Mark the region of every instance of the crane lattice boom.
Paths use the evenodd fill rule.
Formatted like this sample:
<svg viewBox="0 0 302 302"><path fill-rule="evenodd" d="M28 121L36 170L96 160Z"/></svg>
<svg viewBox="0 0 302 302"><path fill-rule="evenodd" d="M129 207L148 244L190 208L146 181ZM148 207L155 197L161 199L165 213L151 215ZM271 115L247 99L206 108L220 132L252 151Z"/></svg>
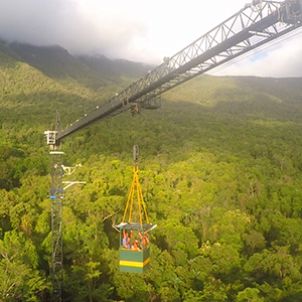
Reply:
<svg viewBox="0 0 302 302"><path fill-rule="evenodd" d="M204 73L245 53L275 39L296 29L302 25L302 0L268 1L257 1L253 0L253 4L247 5L237 13L232 16L202 36L170 58L165 58L163 63L134 83L114 96L101 106L97 106L97 109L76 122L72 125L57 134L56 139L57 144L64 138L95 121L127 110L134 104L140 104L142 107L150 105L155 98L164 92L196 76Z"/></svg>

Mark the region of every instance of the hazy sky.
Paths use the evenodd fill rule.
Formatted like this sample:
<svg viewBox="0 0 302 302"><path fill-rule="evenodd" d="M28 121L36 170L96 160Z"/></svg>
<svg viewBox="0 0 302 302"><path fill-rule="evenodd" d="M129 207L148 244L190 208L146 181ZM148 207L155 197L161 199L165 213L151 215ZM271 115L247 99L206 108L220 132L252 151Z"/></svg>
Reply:
<svg viewBox="0 0 302 302"><path fill-rule="evenodd" d="M58 44L66 48L72 53L103 54L112 58L122 58L149 63L160 64L164 56L170 56L243 7L247 1L243 0L234 0L230 1L222 0L210 1L192 0L55 0L0 0L0 37L12 41L18 41L41 45ZM269 76L302 76L302 33L292 38L265 49L260 54L252 55L226 67L217 69L216 74L220 73Z"/></svg>

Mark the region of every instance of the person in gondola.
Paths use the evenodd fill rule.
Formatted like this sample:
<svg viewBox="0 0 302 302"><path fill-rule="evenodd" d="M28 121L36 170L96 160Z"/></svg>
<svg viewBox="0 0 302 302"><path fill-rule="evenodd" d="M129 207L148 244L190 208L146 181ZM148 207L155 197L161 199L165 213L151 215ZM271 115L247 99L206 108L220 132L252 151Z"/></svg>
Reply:
<svg viewBox="0 0 302 302"><path fill-rule="evenodd" d="M143 249L147 247L149 244L149 238L147 233L142 234L141 230L140 232L139 230L139 235L141 243L141 245Z"/></svg>
<svg viewBox="0 0 302 302"><path fill-rule="evenodd" d="M131 245L131 249L135 251L139 251L140 250L139 245L139 244L138 240L134 240L134 242L132 246Z"/></svg>
<svg viewBox="0 0 302 302"><path fill-rule="evenodd" d="M148 246L149 244L149 237L147 233L146 233L143 235L142 242L144 248Z"/></svg>
<svg viewBox="0 0 302 302"><path fill-rule="evenodd" d="M129 239L128 232L124 229L123 228L123 233L122 246L125 248L129 248L128 245Z"/></svg>
<svg viewBox="0 0 302 302"><path fill-rule="evenodd" d="M122 246L127 249L130 249L131 247L131 240L133 233L132 229L130 232L130 236L128 233L125 229L123 229L123 233Z"/></svg>

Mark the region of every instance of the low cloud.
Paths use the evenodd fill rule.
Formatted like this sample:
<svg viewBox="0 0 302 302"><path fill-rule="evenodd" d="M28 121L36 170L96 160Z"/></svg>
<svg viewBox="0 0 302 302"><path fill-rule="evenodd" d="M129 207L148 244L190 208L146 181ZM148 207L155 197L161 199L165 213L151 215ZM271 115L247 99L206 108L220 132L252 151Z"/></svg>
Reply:
<svg viewBox="0 0 302 302"><path fill-rule="evenodd" d="M143 36L143 26L134 22L130 22L126 24L121 19L119 24L109 29L110 23L104 21L102 25L101 20L93 20L87 15L83 14L77 1L67 0L28 0L24 1L16 0L5 0L1 3L0 20L0 37L5 40L29 43L42 46L47 45L60 45L66 48L73 53L104 54L113 57L122 55L121 49L127 49L133 37L142 34Z"/></svg>

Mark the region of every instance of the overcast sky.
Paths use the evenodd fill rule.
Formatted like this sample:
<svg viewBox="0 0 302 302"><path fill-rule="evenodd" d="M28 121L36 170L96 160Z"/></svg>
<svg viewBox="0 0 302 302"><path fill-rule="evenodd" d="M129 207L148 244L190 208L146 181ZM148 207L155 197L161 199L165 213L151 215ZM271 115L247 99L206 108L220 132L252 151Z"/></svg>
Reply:
<svg viewBox="0 0 302 302"><path fill-rule="evenodd" d="M18 41L41 45L50 45L57 44L64 47L74 54L103 54L111 58L121 58L155 64L160 64L164 56L170 56L243 7L247 1L243 0L234 0L230 1L222 0L210 1L192 0L54 0L0 0L0 37L12 41ZM265 49L255 55L250 55L225 67L216 70L215 74L235 74L269 76L302 76L302 33L292 38Z"/></svg>

